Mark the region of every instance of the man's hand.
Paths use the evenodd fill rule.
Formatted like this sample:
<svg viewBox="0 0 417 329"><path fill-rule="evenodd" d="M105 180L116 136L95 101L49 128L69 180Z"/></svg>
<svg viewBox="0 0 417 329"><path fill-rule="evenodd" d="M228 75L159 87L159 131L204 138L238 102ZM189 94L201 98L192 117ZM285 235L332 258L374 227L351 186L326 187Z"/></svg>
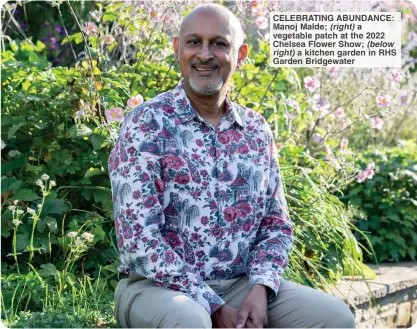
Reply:
<svg viewBox="0 0 417 329"><path fill-rule="evenodd" d="M238 311L234 308L225 304L212 315L213 328L236 328L236 322Z"/></svg>
<svg viewBox="0 0 417 329"><path fill-rule="evenodd" d="M267 323L267 287L262 285L255 285L250 291L248 295L242 303L238 311L237 320L237 328L263 328Z"/></svg>

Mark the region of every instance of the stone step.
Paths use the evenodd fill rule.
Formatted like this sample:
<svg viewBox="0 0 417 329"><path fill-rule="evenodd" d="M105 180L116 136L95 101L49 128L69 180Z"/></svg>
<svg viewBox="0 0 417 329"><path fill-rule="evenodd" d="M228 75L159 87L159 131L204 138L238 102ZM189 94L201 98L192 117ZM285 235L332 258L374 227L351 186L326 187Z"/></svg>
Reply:
<svg viewBox="0 0 417 329"><path fill-rule="evenodd" d="M376 280L353 280L345 276L335 287L331 289L333 294L347 302L350 306L355 315L357 326L359 328L409 328L417 323L417 262L404 262L396 264L391 263L376 265L368 265L377 275Z"/></svg>

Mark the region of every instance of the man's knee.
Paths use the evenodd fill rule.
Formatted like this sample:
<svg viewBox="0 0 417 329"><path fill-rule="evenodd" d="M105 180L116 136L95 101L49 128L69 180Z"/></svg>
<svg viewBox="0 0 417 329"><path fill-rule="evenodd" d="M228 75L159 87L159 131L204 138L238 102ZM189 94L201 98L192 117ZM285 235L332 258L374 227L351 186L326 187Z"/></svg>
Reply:
<svg viewBox="0 0 417 329"><path fill-rule="evenodd" d="M329 313L329 321L326 326L326 327L331 328L355 328L355 318L349 307L343 302L339 300L335 303L333 310L332 309Z"/></svg>
<svg viewBox="0 0 417 329"><path fill-rule="evenodd" d="M181 301L176 301L173 306L169 311L167 310L166 318L164 322L164 327L175 328L212 328L211 318L207 311L200 305L187 297L188 298Z"/></svg>

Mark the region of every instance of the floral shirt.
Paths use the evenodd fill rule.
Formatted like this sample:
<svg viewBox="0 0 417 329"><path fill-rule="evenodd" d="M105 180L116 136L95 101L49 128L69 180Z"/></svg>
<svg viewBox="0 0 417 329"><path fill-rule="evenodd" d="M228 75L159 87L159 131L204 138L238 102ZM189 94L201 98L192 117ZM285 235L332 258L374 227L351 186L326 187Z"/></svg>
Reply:
<svg viewBox="0 0 417 329"><path fill-rule="evenodd" d="M120 272L131 272L152 279L156 285L184 293L200 304L211 314L225 303L204 281L214 279L228 279L248 274L251 286L261 284L271 288L275 297L279 287L281 274L288 263L289 252L293 241L293 232L283 191L272 133L264 118L254 111L227 100L225 113L218 128L206 122L192 106L185 92L182 80L176 88L138 106L124 120L118 139L109 157L109 172L111 180L116 232L121 261Z"/></svg>

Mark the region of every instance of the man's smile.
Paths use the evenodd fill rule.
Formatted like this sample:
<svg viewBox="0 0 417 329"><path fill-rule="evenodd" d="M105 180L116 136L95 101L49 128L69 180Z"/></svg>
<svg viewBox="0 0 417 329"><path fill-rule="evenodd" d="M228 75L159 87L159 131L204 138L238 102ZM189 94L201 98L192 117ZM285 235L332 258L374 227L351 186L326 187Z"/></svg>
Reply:
<svg viewBox="0 0 417 329"><path fill-rule="evenodd" d="M196 65L192 64L191 66L195 71L202 72L212 72L220 68L216 65Z"/></svg>

